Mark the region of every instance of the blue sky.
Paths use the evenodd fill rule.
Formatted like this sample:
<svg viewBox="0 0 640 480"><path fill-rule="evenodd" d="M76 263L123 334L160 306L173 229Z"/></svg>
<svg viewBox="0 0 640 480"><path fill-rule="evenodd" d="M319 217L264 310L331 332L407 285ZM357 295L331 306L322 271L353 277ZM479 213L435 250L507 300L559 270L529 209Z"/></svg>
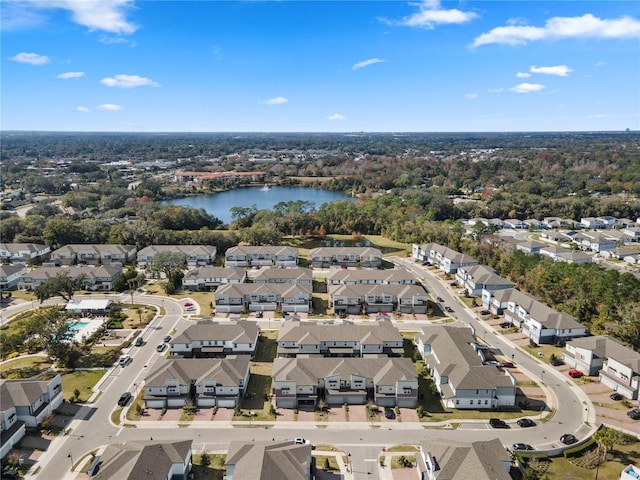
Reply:
<svg viewBox="0 0 640 480"><path fill-rule="evenodd" d="M414 1L240 1L2 0L1 5L1 129L6 130L102 131L185 131L340 132L559 131L640 129L640 2L634 1Z"/></svg>

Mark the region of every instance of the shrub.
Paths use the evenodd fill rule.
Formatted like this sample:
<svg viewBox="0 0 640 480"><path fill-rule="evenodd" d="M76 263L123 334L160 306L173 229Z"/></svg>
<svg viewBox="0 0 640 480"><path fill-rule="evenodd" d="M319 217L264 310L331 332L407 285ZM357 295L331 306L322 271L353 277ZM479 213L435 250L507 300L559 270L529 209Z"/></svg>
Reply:
<svg viewBox="0 0 640 480"><path fill-rule="evenodd" d="M207 467L210 465L211 461L209 454L205 452L204 451L201 455L200 459L200 463L203 467Z"/></svg>

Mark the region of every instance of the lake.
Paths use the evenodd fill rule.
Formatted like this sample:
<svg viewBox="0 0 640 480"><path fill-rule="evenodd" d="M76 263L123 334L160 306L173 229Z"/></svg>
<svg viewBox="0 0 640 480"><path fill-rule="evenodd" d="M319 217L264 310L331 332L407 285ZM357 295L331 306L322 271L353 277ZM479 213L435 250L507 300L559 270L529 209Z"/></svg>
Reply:
<svg viewBox="0 0 640 480"><path fill-rule="evenodd" d="M232 207L250 207L255 204L258 209L262 210L266 209L270 210L277 204L281 202L296 201L300 200L314 203L315 208L319 208L322 204L353 198L343 193L314 188L273 186L269 188L263 187L252 187L240 188L219 193L208 195L189 197L166 201L165 204L183 206L189 206L195 208L202 208L208 213L215 216L228 225L232 220L230 211Z"/></svg>

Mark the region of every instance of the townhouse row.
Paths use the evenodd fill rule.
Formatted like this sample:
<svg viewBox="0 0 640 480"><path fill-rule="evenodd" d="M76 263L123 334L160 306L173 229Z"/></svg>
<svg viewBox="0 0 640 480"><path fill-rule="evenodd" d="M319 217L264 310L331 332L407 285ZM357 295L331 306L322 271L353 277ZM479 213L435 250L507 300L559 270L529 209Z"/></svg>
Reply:
<svg viewBox="0 0 640 480"><path fill-rule="evenodd" d="M48 246L32 243L0 243L0 261L7 263L16 263L30 265L47 261L57 265L73 265L77 264L98 265L109 265L113 264L124 265L136 262L139 267L147 267L156 255L167 252L184 254L189 267L212 265L216 259L217 247L208 245L153 245L137 250L135 246L116 244L69 244L52 251ZM298 249L286 246L234 246L225 251L225 265L229 267L251 267L270 266L293 267L299 264L299 256ZM313 268L380 268L382 264L382 254L379 249L368 247L321 247L310 250L310 259Z"/></svg>

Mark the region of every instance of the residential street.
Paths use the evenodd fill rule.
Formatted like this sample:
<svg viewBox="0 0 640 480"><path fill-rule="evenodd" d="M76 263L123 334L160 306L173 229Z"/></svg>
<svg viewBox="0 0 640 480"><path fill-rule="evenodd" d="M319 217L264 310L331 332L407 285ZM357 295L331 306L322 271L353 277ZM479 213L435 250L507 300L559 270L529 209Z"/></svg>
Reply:
<svg viewBox="0 0 640 480"><path fill-rule="evenodd" d="M165 316L155 318L142 333L146 343L143 347L131 347L129 352L134 361L126 367L113 367L95 388L101 392L93 404L84 405L70 424L71 434L54 439L39 461L40 471L32 478L82 478L82 474L70 473L70 466L89 452L111 443L141 439L168 440L192 439L194 452L207 451L225 451L230 441L243 440L277 440L305 437L315 444L331 444L351 454L354 479L378 478L378 466L375 460L384 447L400 444L416 444L426 439L453 439L467 442L498 437L506 445L525 440L524 432L518 427L505 430L491 429L486 421L464 421L455 429L443 428L447 423L385 422L334 422L319 424L313 421L285 421L245 424L239 429L229 421L194 421L190 422L154 421L126 422L127 427L117 427L110 423L110 416L122 391L137 392L149 368L160 356L154 348L170 330L174 329L179 332L191 324L191 320L183 318L181 305L173 299L146 295L135 295L134 302L165 307ZM544 371L544 388L549 404L556 411L552 418L526 431L526 441L540 450L557 448L561 445L558 439L562 434L571 432L581 439L589 435L595 419L595 411L585 394L564 376L546 365L542 365L501 335L495 335L491 328L477 320L471 311L458 302L447 285L425 268L409 260L394 257L396 263L412 270L433 295L441 296L453 310L452 315L460 322L471 325L480 332L486 329L486 342L509 358L513 354L519 370L538 380ZM424 325L424 321L403 320L395 323L401 330L415 330ZM264 318L259 322L263 328L274 328L281 323ZM11 307L15 312L21 305L25 309L32 307L28 303Z"/></svg>

